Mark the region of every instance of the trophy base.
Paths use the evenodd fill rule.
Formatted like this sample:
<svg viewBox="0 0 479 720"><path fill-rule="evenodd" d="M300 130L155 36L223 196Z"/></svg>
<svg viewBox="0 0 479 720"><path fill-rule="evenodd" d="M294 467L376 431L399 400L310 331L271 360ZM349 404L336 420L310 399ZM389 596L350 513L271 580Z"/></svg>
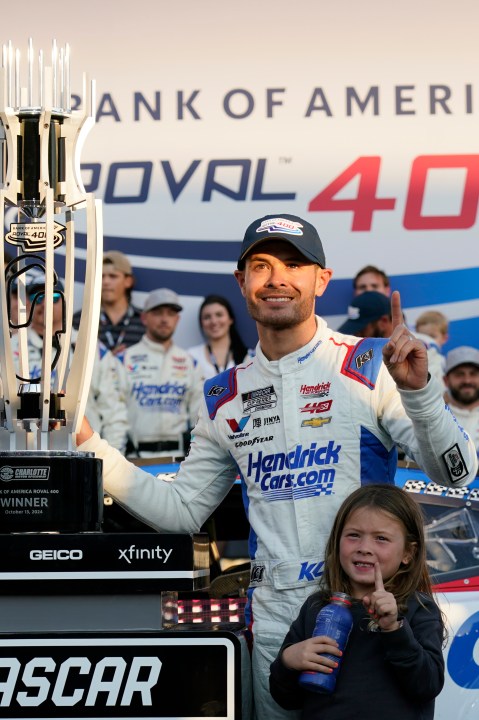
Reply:
<svg viewBox="0 0 479 720"><path fill-rule="evenodd" d="M0 533L56 532L61 533L96 532L101 530L103 511L102 462L89 453L61 451L19 451L15 452L0 452Z"/></svg>

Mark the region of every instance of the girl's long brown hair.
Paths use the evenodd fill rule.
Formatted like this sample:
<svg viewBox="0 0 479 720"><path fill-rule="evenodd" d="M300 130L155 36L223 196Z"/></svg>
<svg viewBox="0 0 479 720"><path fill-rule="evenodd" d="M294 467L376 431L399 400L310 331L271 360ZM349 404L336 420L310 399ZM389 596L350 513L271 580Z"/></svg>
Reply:
<svg viewBox="0 0 479 720"><path fill-rule="evenodd" d="M325 555L325 569L321 583L321 590L328 592L333 590L351 594L352 590L349 578L342 569L339 558L339 544L346 520L352 512L360 508L368 507L383 511L401 522L406 530L406 549L411 551L411 560L407 565L401 564L397 572L385 582L385 589L393 594L400 608L404 609L408 599L417 591L432 597L432 588L426 561L426 551L424 531L424 520L420 507L408 493L397 486L382 484L373 484L360 487L345 499L338 511L327 543Z"/></svg>

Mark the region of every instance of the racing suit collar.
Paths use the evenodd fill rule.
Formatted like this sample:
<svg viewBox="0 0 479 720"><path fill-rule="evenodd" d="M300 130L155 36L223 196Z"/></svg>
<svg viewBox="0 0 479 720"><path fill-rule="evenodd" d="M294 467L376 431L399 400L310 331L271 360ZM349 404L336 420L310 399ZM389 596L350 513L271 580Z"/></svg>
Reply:
<svg viewBox="0 0 479 720"><path fill-rule="evenodd" d="M169 347L165 349L165 347L162 343L156 342L148 338L146 334L144 334L140 342L146 345L150 351L165 355L171 350L175 348L174 342Z"/></svg>
<svg viewBox="0 0 479 720"><path fill-rule="evenodd" d="M327 335L328 329L326 322L320 317L316 315L317 330L310 342L300 348L296 351L287 355L280 359L272 361L268 360L262 351L259 342L256 349L256 357L257 361L262 368L268 372L278 375L299 371L306 364L313 359L316 349L321 345Z"/></svg>

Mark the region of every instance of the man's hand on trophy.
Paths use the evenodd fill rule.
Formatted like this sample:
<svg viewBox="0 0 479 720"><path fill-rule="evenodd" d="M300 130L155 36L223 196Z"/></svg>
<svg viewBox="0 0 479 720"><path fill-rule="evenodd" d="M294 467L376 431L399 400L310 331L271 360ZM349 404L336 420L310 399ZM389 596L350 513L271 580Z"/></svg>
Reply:
<svg viewBox="0 0 479 720"><path fill-rule="evenodd" d="M87 440L93 435L93 431L86 417L84 416L80 430L76 435L76 443L77 447Z"/></svg>

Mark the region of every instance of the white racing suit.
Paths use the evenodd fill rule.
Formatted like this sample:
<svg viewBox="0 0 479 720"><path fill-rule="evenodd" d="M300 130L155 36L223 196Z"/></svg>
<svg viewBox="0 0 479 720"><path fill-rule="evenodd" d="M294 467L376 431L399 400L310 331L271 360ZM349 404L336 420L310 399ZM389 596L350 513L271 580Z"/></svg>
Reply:
<svg viewBox="0 0 479 720"><path fill-rule="evenodd" d="M92 427L114 447L124 454L128 429L128 421L125 397L123 387L125 382L121 380L123 369L116 357L98 340L93 368L91 383L85 413ZM30 327L27 332L28 348L28 357L30 378L40 377L42 365L43 339ZM14 362L18 372L19 364L18 335L13 335L12 340ZM72 332L72 345L75 341L76 333ZM56 374L53 369L52 377Z"/></svg>
<svg viewBox="0 0 479 720"><path fill-rule="evenodd" d="M421 390L399 392L381 359L384 340L355 338L331 331L320 317L315 337L305 347L276 361L268 361L258 345L254 359L205 382L204 400L188 457L184 461L174 482L166 483L129 464L94 436L80 447L94 452L104 460L104 480L106 491L140 517L165 532L196 532L224 497L240 472L245 506L250 525L251 584L246 618L254 633L253 672L255 706L258 720L296 716L281 709L271 698L268 687L269 668L293 619L307 596L315 590L322 572L324 548L336 513L343 499L362 484L394 481L396 465L396 443L421 466L432 480L451 487L465 485L474 478L478 462L473 444L444 404L440 389L433 379Z"/></svg>
<svg viewBox="0 0 479 720"><path fill-rule="evenodd" d="M477 452L479 456L479 405L474 406L469 408L465 407L459 407L451 402L449 400L449 405L450 409L457 421L471 437L475 445Z"/></svg>
<svg viewBox="0 0 479 720"><path fill-rule="evenodd" d="M118 356L126 371L128 419L130 428L129 435L138 455L142 457L154 456L165 452L182 453L183 435L196 424L202 396L203 379L200 368L196 367L193 359L188 352L173 344L166 349L162 343L152 341L145 334L140 342L128 348Z"/></svg>

